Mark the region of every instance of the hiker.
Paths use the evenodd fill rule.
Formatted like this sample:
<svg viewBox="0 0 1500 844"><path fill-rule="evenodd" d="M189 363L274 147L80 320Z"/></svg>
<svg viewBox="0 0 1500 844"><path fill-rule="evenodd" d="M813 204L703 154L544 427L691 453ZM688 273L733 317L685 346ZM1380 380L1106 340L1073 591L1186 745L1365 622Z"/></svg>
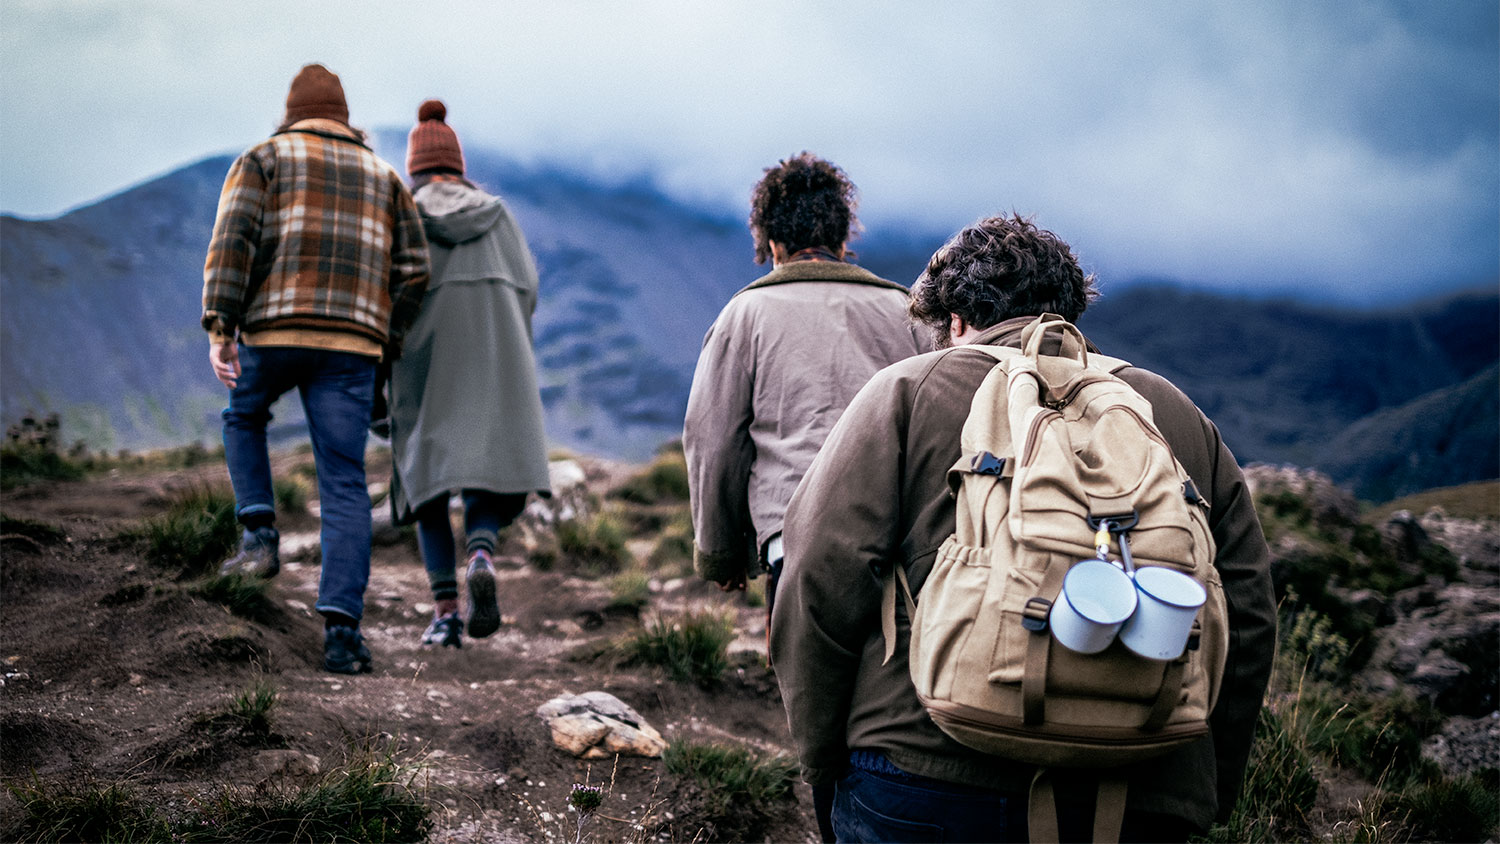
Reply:
<svg viewBox="0 0 1500 844"><path fill-rule="evenodd" d="M499 531L523 511L529 492L550 495L543 412L532 345L532 317L537 301L538 278L533 259L517 223L503 201L469 182L457 133L445 122L446 105L436 99L422 102L408 141L406 165L431 249L433 271L420 312L406 339L404 354L392 367L390 386L390 435L393 453L391 507L396 524L416 522L419 544L434 599L434 618L421 637L422 644L460 648L465 629L472 638L488 637L501 626L493 562ZM459 615L456 550L448 503L453 492L461 495L466 546L467 622Z"/></svg>
<svg viewBox="0 0 1500 844"><path fill-rule="evenodd" d="M205 265L202 324L210 335L210 359L215 374L230 390L229 407L223 411L226 458L243 532L239 552L223 563L221 573L272 578L279 570L279 543L266 435L272 403L294 387L300 392L315 456L320 506L322 567L316 608L325 618L324 669L351 675L371 671L371 656L359 629L370 568L372 526L364 460L378 360L399 357L403 335L415 316L428 278L427 248L416 206L397 172L366 147L363 133L351 127L340 78L318 63L304 66L292 81L281 126L273 135L236 158L225 181Z"/></svg>
<svg viewBox="0 0 1500 844"><path fill-rule="evenodd" d="M786 565L772 622L771 651L805 780L816 785L836 784L830 819L839 841L1027 841L1028 790L1038 768L969 748L938 727L918 699L908 661L910 622L892 603L894 649L888 652L883 633L883 583L901 566L921 613L922 589L941 547L956 528L955 501L949 486L950 468L957 470L971 400L998 360L966 345L1019 346L1023 330L1044 312L1075 322L1097 293L1066 243L1019 216L987 218L961 231L936 253L912 289L911 315L932 330L939 351L901 362L877 374L851 404L791 500L785 519ZM1206 520L1218 552L1211 559L1227 600L1227 669L1203 738L1124 770L1129 785L1121 840L1180 841L1229 814L1240 787L1274 649L1275 613L1265 543L1244 477L1214 425L1175 386L1147 370L1126 366L1115 374L1149 402L1157 429L1210 506ZM1054 771L1063 841L1089 839L1097 771Z"/></svg>
<svg viewBox="0 0 1500 844"><path fill-rule="evenodd" d="M908 290L851 263L847 243L857 229L855 186L840 168L805 151L768 168L752 193L749 223L754 242L756 263L772 262L772 271L733 295L705 336L689 396L683 440L689 475L696 571L726 591L746 589L747 579L768 571L767 604L772 607L781 558L781 525L786 502L850 399L878 369L928 349L924 336L907 321Z"/></svg>

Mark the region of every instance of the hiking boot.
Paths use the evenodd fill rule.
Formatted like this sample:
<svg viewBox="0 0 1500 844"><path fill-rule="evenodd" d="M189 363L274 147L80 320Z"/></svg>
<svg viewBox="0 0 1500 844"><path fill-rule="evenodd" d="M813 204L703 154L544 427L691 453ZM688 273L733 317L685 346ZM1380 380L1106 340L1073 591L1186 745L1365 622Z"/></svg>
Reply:
<svg viewBox="0 0 1500 844"><path fill-rule="evenodd" d="M323 663L325 670L335 673L349 674L371 673L371 653L364 644L362 636L358 629L345 626L334 626L326 629L325 634L324 657Z"/></svg>
<svg viewBox="0 0 1500 844"><path fill-rule="evenodd" d="M239 551L234 556L223 562L219 570L221 576L236 574L247 577L258 577L268 579L275 576L280 570L279 553L279 533L273 526L265 526L252 530L244 530Z"/></svg>
<svg viewBox="0 0 1500 844"><path fill-rule="evenodd" d="M501 625L501 617L496 596L496 579L487 555L475 554L470 560L466 576L467 589L469 594L468 619L467 624L469 635L475 638L484 638L494 633Z"/></svg>
<svg viewBox="0 0 1500 844"><path fill-rule="evenodd" d="M448 614L435 617L421 637L421 644L426 645L439 645L445 647L463 648L461 640L464 627L464 623L457 611Z"/></svg>

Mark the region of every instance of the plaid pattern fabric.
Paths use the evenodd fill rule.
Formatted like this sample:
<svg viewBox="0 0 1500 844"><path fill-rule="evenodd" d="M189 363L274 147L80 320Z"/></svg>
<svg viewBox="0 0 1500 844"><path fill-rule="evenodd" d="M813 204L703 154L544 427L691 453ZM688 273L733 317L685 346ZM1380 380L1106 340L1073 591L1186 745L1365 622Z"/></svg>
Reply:
<svg viewBox="0 0 1500 844"><path fill-rule="evenodd" d="M304 120L243 153L232 165L223 188L204 270L204 326L217 324L251 330L303 328L351 332L397 347L420 307L429 271L427 243L416 205L396 171L366 148L349 128L332 120Z"/></svg>

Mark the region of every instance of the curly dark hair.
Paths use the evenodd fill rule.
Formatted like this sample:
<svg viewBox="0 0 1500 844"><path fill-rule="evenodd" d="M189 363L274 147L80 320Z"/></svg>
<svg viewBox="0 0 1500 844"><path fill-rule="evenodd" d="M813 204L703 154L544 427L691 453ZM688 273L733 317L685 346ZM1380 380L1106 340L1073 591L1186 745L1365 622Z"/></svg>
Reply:
<svg viewBox="0 0 1500 844"><path fill-rule="evenodd" d="M970 225L951 238L935 253L913 286L909 310L912 318L930 327L939 348L950 344L950 317L955 315L974 328L987 328L1013 317L1054 313L1075 322L1098 295L1094 275L1084 273L1068 244L1051 232L1036 227L1030 219L1014 214L987 218Z"/></svg>
<svg viewBox="0 0 1500 844"><path fill-rule="evenodd" d="M857 188L839 167L804 150L768 169L752 191L749 224L754 239L756 263L764 263L771 255L770 241L782 244L791 253L814 247L823 247L837 252L860 229L856 216Z"/></svg>

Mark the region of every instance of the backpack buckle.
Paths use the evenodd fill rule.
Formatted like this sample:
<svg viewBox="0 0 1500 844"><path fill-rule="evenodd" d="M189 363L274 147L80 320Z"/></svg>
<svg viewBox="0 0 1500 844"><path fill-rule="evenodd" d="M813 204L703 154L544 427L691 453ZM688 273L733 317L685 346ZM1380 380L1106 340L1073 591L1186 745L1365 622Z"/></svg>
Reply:
<svg viewBox="0 0 1500 844"><path fill-rule="evenodd" d="M1005 465L1005 459L998 457L987 451L981 451L974 456L971 462L971 470L974 474L989 475L1001 475Z"/></svg>
<svg viewBox="0 0 1500 844"><path fill-rule="evenodd" d="M1026 630L1036 633L1046 631L1048 624L1048 618L1052 605L1052 601L1038 596L1028 599L1022 611L1022 625Z"/></svg>

